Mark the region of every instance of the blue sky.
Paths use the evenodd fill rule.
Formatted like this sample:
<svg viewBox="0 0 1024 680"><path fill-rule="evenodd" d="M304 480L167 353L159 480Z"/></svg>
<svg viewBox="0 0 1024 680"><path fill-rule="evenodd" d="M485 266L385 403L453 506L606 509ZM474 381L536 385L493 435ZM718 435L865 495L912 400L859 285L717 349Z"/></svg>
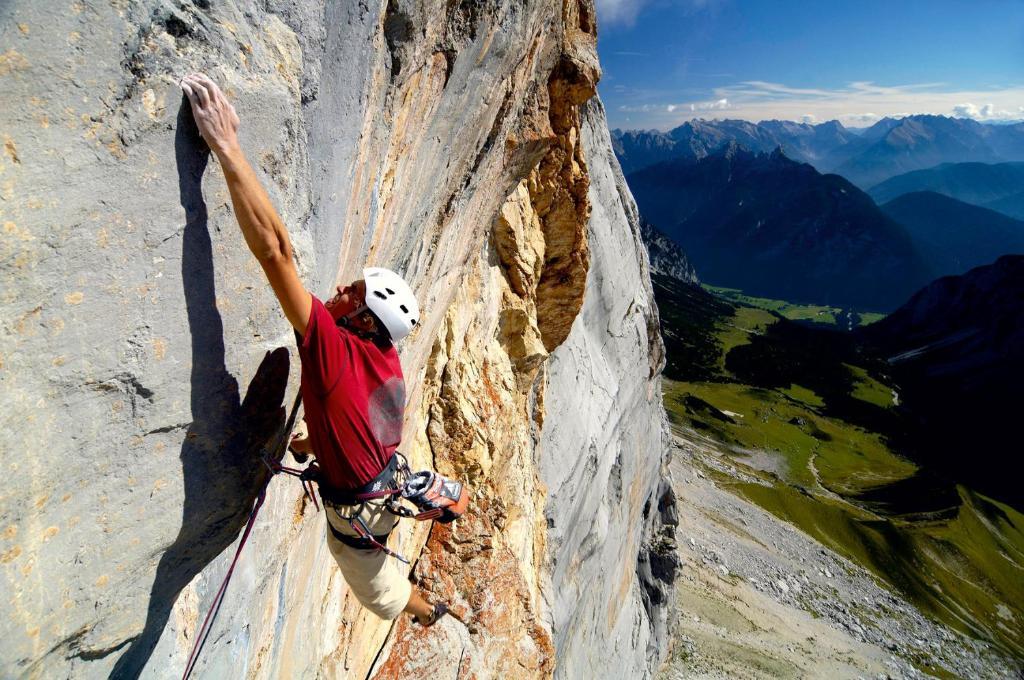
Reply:
<svg viewBox="0 0 1024 680"><path fill-rule="evenodd" d="M1024 0L887 0L817 0L598 0L598 48L605 74L598 88L607 108L610 127L670 129L693 117L823 121L835 118L848 125L865 126L884 116L926 112L984 119L1024 119Z"/></svg>

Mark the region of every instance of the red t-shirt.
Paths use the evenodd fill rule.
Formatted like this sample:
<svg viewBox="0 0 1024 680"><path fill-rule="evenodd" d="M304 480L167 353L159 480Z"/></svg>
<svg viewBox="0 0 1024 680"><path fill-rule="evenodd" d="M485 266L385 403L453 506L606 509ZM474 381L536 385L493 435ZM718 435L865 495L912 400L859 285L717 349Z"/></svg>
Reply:
<svg viewBox="0 0 1024 680"><path fill-rule="evenodd" d="M325 481L332 486L343 489L357 488L370 481L384 469L400 442L405 404L404 380L397 352L392 344L383 350L373 342L337 326L321 301L313 296L309 323L298 349L302 366L301 389L310 439Z"/></svg>

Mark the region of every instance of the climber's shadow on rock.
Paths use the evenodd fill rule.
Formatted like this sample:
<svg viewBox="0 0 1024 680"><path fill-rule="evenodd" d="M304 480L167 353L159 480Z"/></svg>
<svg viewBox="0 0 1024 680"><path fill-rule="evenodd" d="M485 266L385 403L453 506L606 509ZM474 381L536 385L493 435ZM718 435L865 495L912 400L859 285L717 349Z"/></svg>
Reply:
<svg viewBox="0 0 1024 680"><path fill-rule="evenodd" d="M182 276L192 347L191 388L191 421L180 452L184 484L184 500L181 528L176 540L163 552L153 584L144 629L114 666L111 678L137 678L149 659L181 591L204 568L231 545L248 519L253 503L268 473L259 456L281 439L285 418L283 403L289 368L289 352L283 347L266 354L241 401L237 380L226 370L222 320L216 306L212 249L201 182L210 155L196 128L188 103L184 101L178 115L175 147L181 202L187 217L182 239Z"/></svg>

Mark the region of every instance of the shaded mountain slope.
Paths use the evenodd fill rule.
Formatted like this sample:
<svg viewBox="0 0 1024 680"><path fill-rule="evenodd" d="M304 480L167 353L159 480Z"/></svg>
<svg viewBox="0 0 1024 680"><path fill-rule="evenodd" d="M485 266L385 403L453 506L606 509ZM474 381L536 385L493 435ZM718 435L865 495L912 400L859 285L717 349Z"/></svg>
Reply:
<svg viewBox="0 0 1024 680"><path fill-rule="evenodd" d="M666 235L649 223L640 219L640 235L647 249L651 272L667 275L684 282L695 284L699 283L697 273L683 250Z"/></svg>
<svg viewBox="0 0 1024 680"><path fill-rule="evenodd" d="M841 629L880 642L898 657L916 659L908 648L932 648L926 664L971 677L1006 677L1007 671L983 670L989 644L1018 660L1024 658L1024 633L1010 624L1024 617L1024 584L1018 576L1024 565L1024 518L1017 509L976 492L961 468L946 474L929 466L927 459L907 460L901 447L915 425L899 407L890 365L860 345L858 336L796 325L767 311L724 302L697 287L653 275L667 351L665 401L674 429L703 460L706 477L801 529L817 541L860 565L931 618L979 640L975 644L936 630L921 636L906 636L907 614L881 613L877 623L847 620ZM756 587L776 596L791 596L804 606L812 603L807 582L778 584L788 573L765 569L773 557L753 564ZM825 609L812 608L816 615L864 613L835 590L826 589ZM713 566L743 571L735 557L713 562ZM755 525L750 514L734 525L745 536ZM795 554L798 562L811 563L826 551ZM881 622L887 629L878 635L867 632ZM716 513L728 503L717 503L703 512ZM829 582L837 574L833 566L823 572ZM942 641L942 652L921 637ZM718 527L729 537L730 524Z"/></svg>
<svg viewBox="0 0 1024 680"><path fill-rule="evenodd" d="M959 276L942 277L921 290L890 316L859 331L864 342L887 357L901 394L902 409L916 425L906 444L923 461L971 480L976 486L1021 508L1024 498L1019 482L1022 465L1019 427L1020 407L1024 400L1024 256L1013 254Z"/></svg>
<svg viewBox="0 0 1024 680"><path fill-rule="evenodd" d="M995 261L1002 255L1024 253L1024 223L989 209L978 207L935 192L923 191L905 194L881 206L882 211L905 227L933 271L938 275L962 274L969 269Z"/></svg>
<svg viewBox="0 0 1024 680"><path fill-rule="evenodd" d="M891 178L871 188L868 192L877 203L883 204L907 193L922 191L931 191L975 205L982 206L1024 192L1024 163L1019 162L994 164L973 162L961 163L945 163L931 168L909 172Z"/></svg>
<svg viewBox="0 0 1024 680"><path fill-rule="evenodd" d="M983 206L1006 215L1020 220L1024 220L1024 190L1010 194L987 203Z"/></svg>
<svg viewBox="0 0 1024 680"><path fill-rule="evenodd" d="M929 271L903 228L882 213L868 196L837 175L822 175L809 165L795 162L779 151L757 155L732 143L724 149L697 162L671 161L635 173L627 179L642 214L683 247L705 282L741 288L750 294L794 301L853 306L862 309L891 310L929 279Z"/></svg>

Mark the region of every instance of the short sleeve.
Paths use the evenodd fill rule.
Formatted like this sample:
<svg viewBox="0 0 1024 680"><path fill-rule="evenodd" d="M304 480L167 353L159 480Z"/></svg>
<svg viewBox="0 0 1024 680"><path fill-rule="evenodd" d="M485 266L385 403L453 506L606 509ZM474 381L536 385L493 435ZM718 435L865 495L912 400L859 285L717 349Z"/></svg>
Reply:
<svg viewBox="0 0 1024 680"><path fill-rule="evenodd" d="M345 372L345 367L349 364L351 357L351 338L337 328L332 317L323 304L316 296L312 296L311 313L304 336L299 344L299 351L304 379L310 387L323 394L329 392Z"/></svg>

